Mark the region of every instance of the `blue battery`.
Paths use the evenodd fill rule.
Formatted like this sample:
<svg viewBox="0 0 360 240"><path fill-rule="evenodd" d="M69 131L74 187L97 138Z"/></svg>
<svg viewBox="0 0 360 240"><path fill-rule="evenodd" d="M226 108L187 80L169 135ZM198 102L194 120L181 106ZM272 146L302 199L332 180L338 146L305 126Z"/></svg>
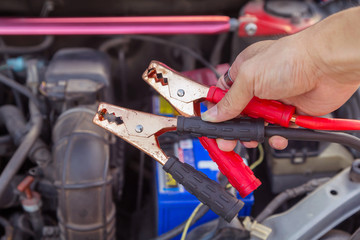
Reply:
<svg viewBox="0 0 360 240"><path fill-rule="evenodd" d="M157 195L158 199L157 204L157 217L158 235L167 232L188 219L192 212L200 202L196 197L189 193L167 173L163 171L161 165L157 163L156 179L157 177ZM198 139L185 139L174 145L174 154L178 157L180 161L187 163L206 174L211 179L216 180L216 176L219 171L217 165L211 159L207 151L202 146ZM239 212L239 216L249 216L254 202L253 193L243 199L239 196L238 196L245 204L241 211ZM202 217L199 221L190 228L191 229L204 223L212 220L218 217L215 213L210 210L207 214ZM179 236L173 239L180 239L180 236Z"/></svg>

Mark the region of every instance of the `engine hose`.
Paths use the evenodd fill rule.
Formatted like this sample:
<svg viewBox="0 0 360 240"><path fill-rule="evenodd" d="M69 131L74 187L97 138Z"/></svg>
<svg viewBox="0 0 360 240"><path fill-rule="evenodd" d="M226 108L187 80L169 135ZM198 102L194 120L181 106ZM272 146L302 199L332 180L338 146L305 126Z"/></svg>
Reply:
<svg viewBox="0 0 360 240"><path fill-rule="evenodd" d="M30 109L31 119L32 124L31 128L27 133L19 146L7 164L5 168L2 172L0 176L0 199L3 194L11 180L15 175L22 165L26 158L31 148L37 139L40 134L41 129L42 125L42 117L40 112L38 108L37 108L31 101L29 105Z"/></svg>
<svg viewBox="0 0 360 240"><path fill-rule="evenodd" d="M2 83L7 86L13 89L27 97L28 99L40 109L40 104L37 98L36 97L30 90L14 80L9 78L2 74L0 74L0 83Z"/></svg>
<svg viewBox="0 0 360 240"><path fill-rule="evenodd" d="M5 136L0 136L0 144L7 144L11 143L12 139L10 135L3 135Z"/></svg>
<svg viewBox="0 0 360 240"><path fill-rule="evenodd" d="M294 188L285 190L285 191L276 196L255 219L256 221L261 223L262 222L268 217L274 213L276 209L277 209L284 203L290 199L294 198L301 195L312 191L330 179L328 178L322 178L318 179L315 179L311 180L304 184Z"/></svg>
<svg viewBox="0 0 360 240"><path fill-rule="evenodd" d="M359 228L350 236L352 237L348 240L356 240L360 239L360 228Z"/></svg>
<svg viewBox="0 0 360 240"><path fill-rule="evenodd" d="M0 47L0 54L4 54L17 55L37 53L43 51L47 49L51 46L54 41L54 36L45 36L42 42L37 45L31 46L10 46L4 45Z"/></svg>
<svg viewBox="0 0 360 240"><path fill-rule="evenodd" d="M130 39L134 40L145 41L163 45L181 50L188 54L199 61L200 62L206 67L210 69L215 75L218 79L221 76L214 66L209 63L203 56L192 49L184 45L179 44L165 39L151 36L143 35L129 35L124 38L123 37L110 39L101 44L101 45L98 50L105 52L109 49L125 43L127 42L126 39Z"/></svg>
<svg viewBox="0 0 360 240"><path fill-rule="evenodd" d="M5 232L4 238L0 238L2 239L7 240L13 239L13 234L14 230L13 227L5 218L1 217L0 218L0 225L4 228Z"/></svg>
<svg viewBox="0 0 360 240"><path fill-rule="evenodd" d="M58 195L58 203L57 212L59 223L61 239L73 240L78 239L86 239L109 240L115 239L115 206L112 200L112 180L109 168L109 160L110 156L108 137L108 133L103 129L93 124L92 119L96 110L83 107L73 108L61 114L56 123L53 129L53 161L55 172L55 180L54 184L57 189Z"/></svg>
<svg viewBox="0 0 360 240"><path fill-rule="evenodd" d="M333 229L331 230L319 239L320 240L349 240L351 236L349 233L341 230L335 229Z"/></svg>
<svg viewBox="0 0 360 240"><path fill-rule="evenodd" d="M20 109L12 105L5 105L0 108L0 123L3 123L6 127L6 128L15 144L15 145L19 145L22 141L27 130L26 120L23 114ZM51 154L46 145L42 140L38 138L32 146L28 154L29 159L37 164L42 167L49 163L51 159Z"/></svg>

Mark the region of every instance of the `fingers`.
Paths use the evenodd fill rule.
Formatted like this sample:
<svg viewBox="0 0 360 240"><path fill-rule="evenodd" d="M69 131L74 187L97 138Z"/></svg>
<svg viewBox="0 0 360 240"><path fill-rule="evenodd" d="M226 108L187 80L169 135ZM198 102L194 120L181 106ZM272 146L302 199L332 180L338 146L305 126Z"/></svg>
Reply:
<svg viewBox="0 0 360 240"><path fill-rule="evenodd" d="M204 113L202 115L202 119L206 121L215 122L220 122L232 119L239 115L246 106L253 96L252 95L252 91L250 90L252 86L248 84L241 84L245 82L238 80L243 77L242 74L238 74L235 81L233 85L219 103L214 106Z"/></svg>
<svg viewBox="0 0 360 240"><path fill-rule="evenodd" d="M283 150L286 148L288 144L288 140L282 137L278 136L274 136L269 139L269 143L272 148L279 150ZM228 152L229 151L231 151L236 147L237 141L233 141L221 139L216 139L216 141L220 150ZM258 142L254 141L249 141L251 142L242 142L243 145L247 148L255 148L258 146Z"/></svg>
<svg viewBox="0 0 360 240"><path fill-rule="evenodd" d="M258 146L258 142L254 141L249 141L251 142L242 142L243 145L247 148L256 148Z"/></svg>
<svg viewBox="0 0 360 240"><path fill-rule="evenodd" d="M253 96L254 83L253 83L255 74L257 67L254 63L250 63L250 67L246 62L267 47L272 44L272 41L264 41L252 45L239 54L235 61L232 65L228 74L229 76L234 82L230 89L221 101L202 115L202 119L206 121L215 122L219 122L231 119L239 115L246 106ZM223 89L229 88L228 84L224 80L224 75L219 80L217 86Z"/></svg>
<svg viewBox="0 0 360 240"><path fill-rule="evenodd" d="M278 136L274 136L270 138L269 139L269 143L271 147L278 150L282 150L286 148L288 144L288 140L285 138Z"/></svg>
<svg viewBox="0 0 360 240"><path fill-rule="evenodd" d="M224 90L228 89L230 87L225 83L224 76L223 74L219 79L216 85L216 87L218 87Z"/></svg>
<svg viewBox="0 0 360 240"><path fill-rule="evenodd" d="M236 147L237 141L233 141L221 139L216 139L216 141L220 150L228 152L233 150Z"/></svg>
<svg viewBox="0 0 360 240"><path fill-rule="evenodd" d="M237 144L237 141L220 139L216 139L216 141L220 150L228 152L229 151L233 151ZM251 142L240 142L247 148L256 148L258 146L258 142L254 141L249 141Z"/></svg>

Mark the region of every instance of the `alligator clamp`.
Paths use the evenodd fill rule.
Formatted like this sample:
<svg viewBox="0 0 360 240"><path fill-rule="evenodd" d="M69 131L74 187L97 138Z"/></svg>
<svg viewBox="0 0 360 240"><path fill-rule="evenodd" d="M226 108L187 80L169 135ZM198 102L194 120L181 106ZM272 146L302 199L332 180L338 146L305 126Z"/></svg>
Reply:
<svg viewBox="0 0 360 240"><path fill-rule="evenodd" d="M157 61L152 61L147 69L142 76L144 80L172 105L181 115L189 117L190 116L200 116L200 102L206 100L214 102L214 99L218 99L220 95L224 96L224 91L215 87L209 87L195 82L185 77L163 64ZM246 165L241 157L233 151L229 152L224 152L219 149L215 140L205 137L199 137L200 142L207 151L212 159L218 166L220 171L227 177L229 181L238 191L241 197L245 197L257 188L261 183L254 175L250 168ZM229 130L223 129L224 133ZM224 139L228 139L226 136Z"/></svg>
<svg viewBox="0 0 360 240"><path fill-rule="evenodd" d="M164 117L160 116L124 108L104 103L101 103L93 120L95 124L107 130L116 135L150 156L163 165L163 169L172 175L174 179L185 187L185 189L194 195L202 202L210 207L214 212L230 222L238 213L244 204L227 191L220 185L216 182L210 179L204 174L196 170L191 166L185 163L180 162L175 156L167 156L160 148L157 137L168 131L173 131L177 129L178 122L177 118Z"/></svg>

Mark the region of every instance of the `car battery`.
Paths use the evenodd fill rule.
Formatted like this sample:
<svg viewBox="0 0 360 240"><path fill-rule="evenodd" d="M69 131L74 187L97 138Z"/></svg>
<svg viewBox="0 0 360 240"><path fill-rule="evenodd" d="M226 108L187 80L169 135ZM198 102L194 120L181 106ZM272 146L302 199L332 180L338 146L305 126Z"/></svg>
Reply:
<svg viewBox="0 0 360 240"><path fill-rule="evenodd" d="M200 202L197 198L185 190L183 186L176 182L171 175L162 170L162 166L156 163L157 199L157 233L160 235L172 229L188 219L193 211ZM195 138L181 136L172 141L160 141L160 145L167 155L174 155L178 157L180 161L184 162L192 166L198 170L204 173L211 179L216 181L219 171L216 163L212 161L207 151L202 146L199 140ZM184 75L201 83L208 85L215 85L217 78L207 69L201 69L183 73ZM165 99L157 95L153 97L153 113L168 116L176 116L178 114ZM241 211L239 212L239 216L249 216L254 202L254 196L251 194L243 199L238 195L237 197L242 200L245 204ZM209 210L205 215L192 226L189 230L206 222L208 222L218 217L213 211ZM228 69L229 65L225 64L218 66L218 72L223 73ZM206 111L206 106L201 103L201 112ZM181 239L179 236L173 239Z"/></svg>

